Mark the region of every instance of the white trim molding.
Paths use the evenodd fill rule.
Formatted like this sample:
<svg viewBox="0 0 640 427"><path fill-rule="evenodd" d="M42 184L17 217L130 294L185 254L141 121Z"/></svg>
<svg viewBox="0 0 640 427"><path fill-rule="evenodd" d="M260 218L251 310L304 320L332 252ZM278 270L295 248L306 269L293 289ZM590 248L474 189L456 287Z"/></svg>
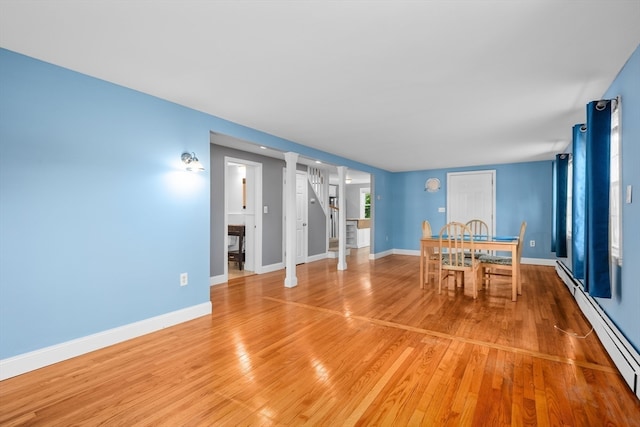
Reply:
<svg viewBox="0 0 640 427"><path fill-rule="evenodd" d="M319 254L316 255L308 256L307 257L306 261L307 263L327 259L325 258L329 258L329 257L327 252Z"/></svg>
<svg viewBox="0 0 640 427"><path fill-rule="evenodd" d="M210 286L217 285L228 282L228 277L225 273L221 275L215 276L211 276L209 280L209 284Z"/></svg>
<svg viewBox="0 0 640 427"><path fill-rule="evenodd" d="M546 266L552 266L552 267L556 265L556 260L554 259L529 258L528 258L522 258L521 260L521 264L537 265Z"/></svg>
<svg viewBox="0 0 640 427"><path fill-rule="evenodd" d="M193 306L104 331L19 355L0 360L0 380L6 379L106 347L200 317L212 314L212 304L207 302Z"/></svg>
<svg viewBox="0 0 640 427"><path fill-rule="evenodd" d="M281 270L285 268L285 266L284 262L279 262L281 263L277 263L265 266L262 267L262 274Z"/></svg>
<svg viewBox="0 0 640 427"><path fill-rule="evenodd" d="M389 256L394 254L394 250L388 250L386 251L378 252L374 254L370 254L369 257L369 259L376 260L374 259L379 259L384 257ZM416 252L419 254L419 251Z"/></svg>
<svg viewBox="0 0 640 427"><path fill-rule="evenodd" d="M585 292L580 282L574 278L571 271L559 260L556 265L556 272L574 297L581 311L593 327L595 332L627 384L640 400L640 356L599 305L595 299Z"/></svg>
<svg viewBox="0 0 640 427"><path fill-rule="evenodd" d="M395 255L405 255L414 256L418 257L420 255L420 251L419 250L401 249L393 249L392 252Z"/></svg>

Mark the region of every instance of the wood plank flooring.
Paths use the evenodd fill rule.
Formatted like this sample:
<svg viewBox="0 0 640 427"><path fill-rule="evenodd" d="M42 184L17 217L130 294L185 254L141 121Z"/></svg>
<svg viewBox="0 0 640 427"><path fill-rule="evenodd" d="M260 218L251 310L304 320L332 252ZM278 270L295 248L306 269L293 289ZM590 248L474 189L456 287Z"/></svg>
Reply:
<svg viewBox="0 0 640 427"><path fill-rule="evenodd" d="M523 293L515 304L511 301L509 280L494 283L474 300L470 288L452 288L439 296L436 283L420 289L418 257L394 255L370 262L365 249L348 256L348 271L337 271L335 258L298 266L298 287L284 289L284 271L244 277L210 288L214 314L0 382L0 426L233 426L237 425L384 426L640 426L640 403L627 387L593 333L583 340L561 333L554 326L583 335L591 329L552 267L523 265Z"/></svg>

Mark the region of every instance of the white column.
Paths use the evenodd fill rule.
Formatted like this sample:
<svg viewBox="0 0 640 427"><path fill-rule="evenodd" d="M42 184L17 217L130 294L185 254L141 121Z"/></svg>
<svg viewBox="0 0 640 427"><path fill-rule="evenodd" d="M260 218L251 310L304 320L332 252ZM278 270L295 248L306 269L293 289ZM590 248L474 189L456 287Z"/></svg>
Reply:
<svg viewBox="0 0 640 427"><path fill-rule="evenodd" d="M285 234L286 238L285 243L285 265L286 273L284 283L285 287L293 287L297 286L296 266L296 174L296 165L299 154L292 152L285 153L286 168L285 203Z"/></svg>
<svg viewBox="0 0 640 427"><path fill-rule="evenodd" d="M337 270L347 270L346 257L346 212L345 199L346 195L345 182L346 172L347 168L343 166L337 166L338 174L338 185L339 183L338 192L338 219L339 217L338 230L339 242Z"/></svg>

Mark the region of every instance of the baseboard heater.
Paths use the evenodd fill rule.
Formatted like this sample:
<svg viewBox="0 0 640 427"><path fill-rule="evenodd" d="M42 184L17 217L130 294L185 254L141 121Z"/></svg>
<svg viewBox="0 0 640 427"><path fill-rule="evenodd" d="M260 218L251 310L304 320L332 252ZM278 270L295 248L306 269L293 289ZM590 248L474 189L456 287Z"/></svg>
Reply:
<svg viewBox="0 0 640 427"><path fill-rule="evenodd" d="M640 356L594 299L584 291L582 284L575 279L570 270L560 261L556 261L556 272L574 297L582 312L593 327L600 340L626 382L640 400Z"/></svg>

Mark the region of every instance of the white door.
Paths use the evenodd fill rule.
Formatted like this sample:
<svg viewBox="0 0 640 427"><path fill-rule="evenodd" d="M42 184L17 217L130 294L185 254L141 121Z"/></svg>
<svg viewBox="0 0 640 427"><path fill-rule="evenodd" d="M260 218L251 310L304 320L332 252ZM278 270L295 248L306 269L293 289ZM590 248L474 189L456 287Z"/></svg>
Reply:
<svg viewBox="0 0 640 427"><path fill-rule="evenodd" d="M307 218L308 214L307 203L307 177L305 172L297 172L296 175L296 264L306 263L307 254L307 241L308 237Z"/></svg>
<svg viewBox="0 0 640 427"><path fill-rule="evenodd" d="M455 221L465 223L472 219L481 219L489 226L489 234L494 234L495 226L495 170L489 171L483 171L452 173L447 173L447 222Z"/></svg>

